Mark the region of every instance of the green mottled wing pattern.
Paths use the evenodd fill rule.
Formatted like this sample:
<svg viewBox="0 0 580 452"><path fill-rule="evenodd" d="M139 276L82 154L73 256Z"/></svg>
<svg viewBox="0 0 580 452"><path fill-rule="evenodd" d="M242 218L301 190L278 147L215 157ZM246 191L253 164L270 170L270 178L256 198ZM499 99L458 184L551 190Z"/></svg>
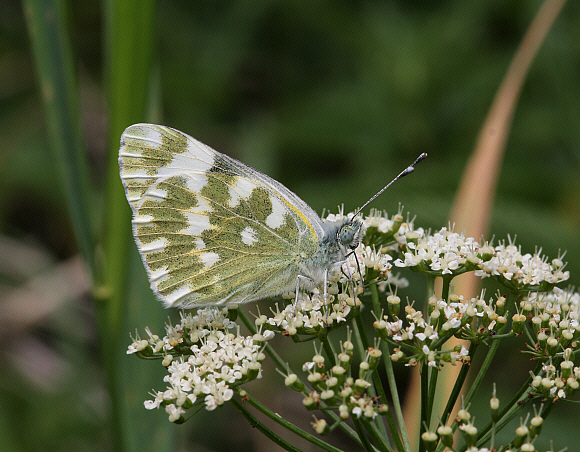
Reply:
<svg viewBox="0 0 580 452"><path fill-rule="evenodd" d="M219 153L188 135L167 127L147 124L136 124L126 129L122 136L119 154L121 177L133 215L133 232L153 289L166 306L189 308L207 304L243 303L282 293L294 287L301 262L315 255L323 232L321 220L307 204L280 183L232 158Z"/></svg>

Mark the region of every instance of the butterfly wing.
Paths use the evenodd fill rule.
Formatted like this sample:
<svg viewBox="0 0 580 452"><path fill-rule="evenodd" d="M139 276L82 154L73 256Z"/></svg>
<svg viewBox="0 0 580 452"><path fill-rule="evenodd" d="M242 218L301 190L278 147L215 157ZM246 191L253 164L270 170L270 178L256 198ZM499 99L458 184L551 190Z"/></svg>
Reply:
<svg viewBox="0 0 580 452"><path fill-rule="evenodd" d="M133 233L154 291L167 307L194 307L205 304L242 303L282 293L292 287L299 272L299 263L316 253L323 231L320 218L304 201L278 182L242 163L218 152L182 132L160 125L136 124L126 129L122 136L119 154L121 177L133 215Z"/></svg>

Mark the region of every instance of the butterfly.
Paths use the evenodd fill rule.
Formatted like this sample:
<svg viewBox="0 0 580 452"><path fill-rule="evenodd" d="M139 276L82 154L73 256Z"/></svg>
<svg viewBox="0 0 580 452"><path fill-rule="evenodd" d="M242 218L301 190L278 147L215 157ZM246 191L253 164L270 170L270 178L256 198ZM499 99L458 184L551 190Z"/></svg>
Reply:
<svg viewBox="0 0 580 452"><path fill-rule="evenodd" d="M205 305L241 304L293 291L301 286L313 288L326 284L328 272L341 263L361 242L364 231L363 222L357 215L335 221L324 221L299 197L279 182L233 158L218 152L186 134L169 127L150 124L134 124L122 133L119 160L121 178L132 213L133 234L154 292L166 307L192 308ZM385 187L367 203L384 191Z"/></svg>

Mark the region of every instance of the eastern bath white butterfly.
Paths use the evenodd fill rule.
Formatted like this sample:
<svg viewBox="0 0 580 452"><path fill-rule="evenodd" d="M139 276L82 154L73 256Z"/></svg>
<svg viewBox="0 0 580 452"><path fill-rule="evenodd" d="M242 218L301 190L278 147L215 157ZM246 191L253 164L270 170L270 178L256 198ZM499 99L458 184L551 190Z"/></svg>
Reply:
<svg viewBox="0 0 580 452"><path fill-rule="evenodd" d="M329 270L343 262L362 240L363 222L357 217L361 210L396 180L413 171L414 165L427 156L423 154L359 209L351 218L338 221L324 221L299 197L280 183L260 172L207 146L184 133L168 127L149 124L136 124L127 128L122 135L119 156L122 182L133 213L133 233L153 290L166 307L192 308L204 305L240 304L297 290L302 281L311 287L324 285Z"/></svg>

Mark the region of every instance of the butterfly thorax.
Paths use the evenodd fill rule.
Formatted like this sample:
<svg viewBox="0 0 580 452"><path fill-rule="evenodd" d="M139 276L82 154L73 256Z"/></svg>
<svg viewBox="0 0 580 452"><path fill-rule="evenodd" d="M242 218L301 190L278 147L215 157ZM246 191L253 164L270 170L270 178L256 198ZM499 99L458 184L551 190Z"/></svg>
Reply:
<svg viewBox="0 0 580 452"><path fill-rule="evenodd" d="M313 280L317 284L324 282L324 273L332 269L346 260L347 255L353 251L359 244L362 238L362 221L358 219L341 219L334 221L326 221L322 223L324 234L320 241L316 253L311 257L304 260L301 264L303 275Z"/></svg>

